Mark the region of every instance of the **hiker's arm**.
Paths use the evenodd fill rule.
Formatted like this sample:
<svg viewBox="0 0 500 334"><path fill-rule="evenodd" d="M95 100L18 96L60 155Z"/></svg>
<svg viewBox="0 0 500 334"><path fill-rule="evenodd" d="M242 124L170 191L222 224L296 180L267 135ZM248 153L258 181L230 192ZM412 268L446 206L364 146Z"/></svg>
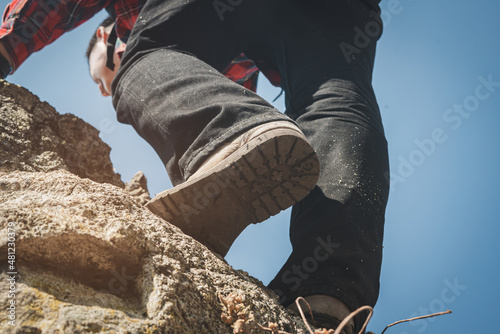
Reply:
<svg viewBox="0 0 500 334"><path fill-rule="evenodd" d="M12 70L12 62L10 56L7 51L3 45L1 41L0 42L0 78L5 78Z"/></svg>
<svg viewBox="0 0 500 334"><path fill-rule="evenodd" d="M12 71L16 70L31 54L42 49L44 47L59 38L62 34L75 28L109 5L112 0L104 0L100 1L92 0L15 0L6 6L3 16L3 21L0 27L0 54L5 58L9 57ZM2 77L6 77L2 67Z"/></svg>

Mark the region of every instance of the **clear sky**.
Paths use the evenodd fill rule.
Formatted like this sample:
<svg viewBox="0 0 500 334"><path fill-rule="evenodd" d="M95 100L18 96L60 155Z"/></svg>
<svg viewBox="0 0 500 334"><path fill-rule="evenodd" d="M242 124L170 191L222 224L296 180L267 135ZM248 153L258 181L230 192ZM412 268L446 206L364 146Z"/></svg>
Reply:
<svg viewBox="0 0 500 334"><path fill-rule="evenodd" d="M500 132L497 128L500 124L500 2L496 0L461 1L453 0L385 0L380 4L384 12L385 31L379 44L374 76L374 86L383 116L390 152L392 186L387 213L380 297L369 329L379 334L387 324L401 319L451 308L454 314L397 326L386 331L393 334L495 333L498 326L495 321L500 295L498 279L500 272L500 214L500 177ZM161 162L152 149L128 126L117 123L110 99L101 97L89 75L84 53L89 39L98 24L105 16L104 12L33 56L8 80L26 87L53 106L61 113L73 113L99 129L103 140L112 147L111 158L117 171L125 182L140 170L146 174L151 195L171 187ZM288 228L289 211L285 211L267 222L250 227L238 238L226 259L234 267L247 271L267 284L273 278L289 255ZM279 94L279 89L272 88L261 76L259 93L269 101ZM278 109L283 110L283 98L274 102Z"/></svg>

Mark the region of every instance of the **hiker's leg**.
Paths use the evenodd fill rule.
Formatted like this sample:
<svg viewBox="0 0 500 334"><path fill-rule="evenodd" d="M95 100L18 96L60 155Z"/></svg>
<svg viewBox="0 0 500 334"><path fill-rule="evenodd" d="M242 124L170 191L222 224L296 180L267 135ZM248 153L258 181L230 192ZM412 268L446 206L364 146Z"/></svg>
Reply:
<svg viewBox="0 0 500 334"><path fill-rule="evenodd" d="M220 3L207 0L175 1L149 0L143 9L133 31L119 71L112 85L113 101L120 121L133 125L137 132L151 144L162 159L175 187L157 194L147 206L152 212L167 220L223 257L235 239L248 224L260 222L292 205L309 193L316 183L319 171L319 165L313 150L302 133L292 120L278 111L257 95L224 77L219 71L226 67L245 47L258 39L289 1L282 0L231 1L231 10L218 7ZM219 161L221 151L227 155ZM213 167L201 172L208 164Z"/></svg>
<svg viewBox="0 0 500 334"><path fill-rule="evenodd" d="M215 2L206 0L174 1L149 0L143 9L130 37L119 72L113 83L113 102L120 121L133 125L137 132L152 145L165 164L174 186L188 179L214 150L232 138L262 123L280 120L291 121L260 97L232 82L219 73L243 50L244 46L253 40L272 23L272 18L285 1L233 1L230 6L217 7Z"/></svg>
<svg viewBox="0 0 500 334"><path fill-rule="evenodd" d="M376 42L381 32L381 22L375 8L360 0L313 1L295 1L299 6L270 36L266 45L257 46L248 52L251 58L273 60L275 68L283 75L282 85L286 94L287 114L297 121L316 151L320 160L321 172L318 186L303 200L293 207L290 233L293 250L287 262L269 286L281 296L283 305L291 304L297 296L329 295L342 301L352 310L362 305L374 305L378 297L385 207L388 195L388 183L386 179L388 168L387 146L376 100L371 84ZM364 40L356 35L361 30L367 36ZM347 49L348 45L356 48Z"/></svg>

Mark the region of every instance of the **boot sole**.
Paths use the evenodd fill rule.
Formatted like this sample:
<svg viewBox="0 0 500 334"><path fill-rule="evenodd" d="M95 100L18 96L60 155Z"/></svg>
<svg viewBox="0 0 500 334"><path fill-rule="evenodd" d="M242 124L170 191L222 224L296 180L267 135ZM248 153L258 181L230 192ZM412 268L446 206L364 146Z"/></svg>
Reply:
<svg viewBox="0 0 500 334"><path fill-rule="evenodd" d="M155 196L147 205L152 212L178 227L185 233L191 236L218 254L225 256L235 239L249 224L262 222L304 198L316 185L319 175L319 162L315 152L302 133L289 129L276 129L261 134L237 150L222 162L201 175Z"/></svg>

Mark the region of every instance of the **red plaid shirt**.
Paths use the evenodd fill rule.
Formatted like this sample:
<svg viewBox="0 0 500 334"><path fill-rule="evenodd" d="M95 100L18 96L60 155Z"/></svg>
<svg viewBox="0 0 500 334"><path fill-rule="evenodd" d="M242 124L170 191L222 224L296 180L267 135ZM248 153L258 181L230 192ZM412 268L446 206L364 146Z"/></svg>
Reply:
<svg viewBox="0 0 500 334"><path fill-rule="evenodd" d="M0 29L0 39L10 55L13 62L14 69L16 69L33 53L40 50L57 39L64 33L77 27L105 8L110 12L114 13L117 34L120 39L126 42L138 15L146 0L14 0L6 7ZM223 72L229 78L255 91L257 79L258 70L254 63L242 54L229 65Z"/></svg>

